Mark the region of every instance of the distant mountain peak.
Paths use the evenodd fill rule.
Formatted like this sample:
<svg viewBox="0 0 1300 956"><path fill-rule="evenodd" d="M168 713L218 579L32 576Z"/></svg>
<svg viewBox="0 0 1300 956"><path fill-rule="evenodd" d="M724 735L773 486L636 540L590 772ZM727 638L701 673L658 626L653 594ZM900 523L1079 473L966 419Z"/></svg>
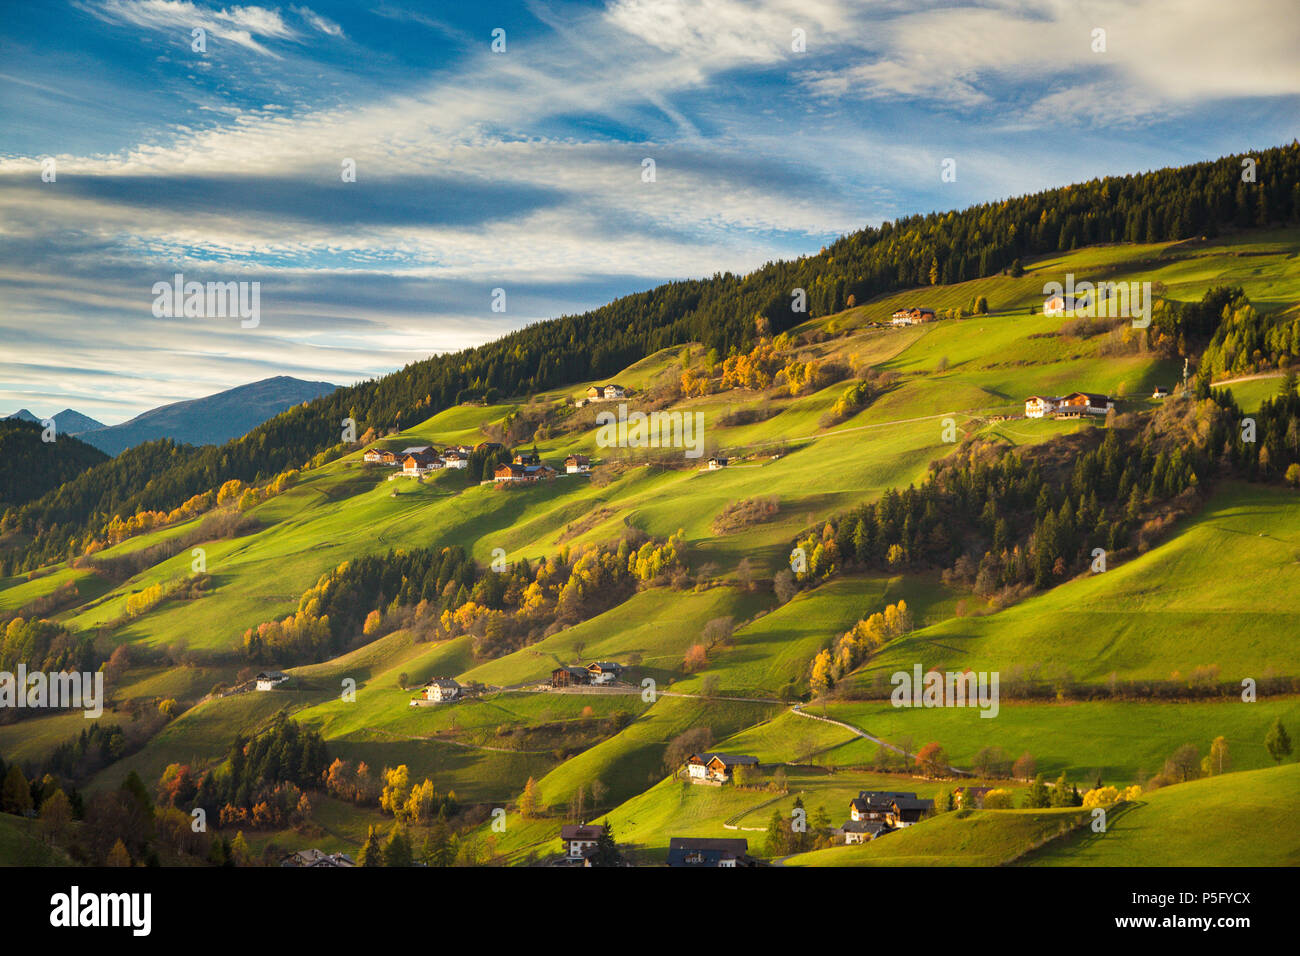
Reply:
<svg viewBox="0 0 1300 956"><path fill-rule="evenodd" d="M101 422L71 408L67 408L52 417L60 433L73 435L102 429L106 426Z"/></svg>
<svg viewBox="0 0 1300 956"><path fill-rule="evenodd" d="M192 445L220 444L245 434L265 421L294 406L333 392L338 386L325 382L311 382L284 375L278 375L200 398L176 402L146 411L122 424L84 431L79 437L112 456L128 448L143 442L165 438Z"/></svg>
<svg viewBox="0 0 1300 956"><path fill-rule="evenodd" d="M104 424L71 408L67 408L51 417L58 433L72 435L104 428ZM41 417L36 415L24 408L6 418L38 423L45 420Z"/></svg>

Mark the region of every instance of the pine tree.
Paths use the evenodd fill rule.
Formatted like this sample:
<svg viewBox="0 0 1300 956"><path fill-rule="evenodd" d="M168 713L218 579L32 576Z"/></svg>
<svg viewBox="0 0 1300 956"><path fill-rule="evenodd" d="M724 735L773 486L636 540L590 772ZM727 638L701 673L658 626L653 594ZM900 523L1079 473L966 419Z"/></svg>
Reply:
<svg viewBox="0 0 1300 956"><path fill-rule="evenodd" d="M449 867L455 859L455 851L449 827L444 817L440 815L431 828L425 840L421 858L429 867Z"/></svg>
<svg viewBox="0 0 1300 956"><path fill-rule="evenodd" d="M384 848L380 845L375 826L370 826L367 838L357 858L357 864L364 867L369 866L384 866Z"/></svg>
<svg viewBox="0 0 1300 956"><path fill-rule="evenodd" d="M1038 773L1035 778L1027 794L1027 808L1034 809L1045 808L1050 805L1050 796L1042 774Z"/></svg>
<svg viewBox="0 0 1300 956"><path fill-rule="evenodd" d="M606 820L598 835L595 848L589 858L591 867L606 866L620 866L623 862L623 856L612 835L612 828Z"/></svg>
<svg viewBox="0 0 1300 956"><path fill-rule="evenodd" d="M251 859L251 852L243 833L242 830L237 832L235 837L231 843L229 856L233 861L236 866L241 866L248 865Z"/></svg>
<svg viewBox="0 0 1300 956"><path fill-rule="evenodd" d="M1292 753L1292 744L1289 736L1281 720L1277 717L1266 735L1265 744L1268 752L1278 764Z"/></svg>
<svg viewBox="0 0 1300 956"><path fill-rule="evenodd" d="M789 842L789 831L784 818L778 810L774 810L767 829L766 849L767 855L774 858L786 855Z"/></svg>
<svg viewBox="0 0 1300 956"><path fill-rule="evenodd" d="M409 867L413 865L413 859L411 847L403 829L400 824L395 824L383 848L384 865L388 867Z"/></svg>

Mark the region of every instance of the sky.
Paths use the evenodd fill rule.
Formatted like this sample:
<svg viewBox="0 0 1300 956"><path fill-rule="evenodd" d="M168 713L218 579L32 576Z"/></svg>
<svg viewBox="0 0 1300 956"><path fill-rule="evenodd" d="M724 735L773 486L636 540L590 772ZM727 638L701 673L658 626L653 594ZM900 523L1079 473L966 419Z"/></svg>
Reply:
<svg viewBox="0 0 1300 956"><path fill-rule="evenodd" d="M637 0L327 3L227 6L183 0L53 0L31 5L5 4L0 24L0 414L26 407L44 417L68 406L112 425L149 408L281 374L346 385L561 314L576 313L670 279L751 270L770 260L814 253L837 235L904 215L956 208L1110 174L1138 172L1291 142L1300 112L1300 6L1285 0L1002 0L940 4L917 0ZM158 314L156 284L188 281L258 283L257 324L217 315Z"/></svg>

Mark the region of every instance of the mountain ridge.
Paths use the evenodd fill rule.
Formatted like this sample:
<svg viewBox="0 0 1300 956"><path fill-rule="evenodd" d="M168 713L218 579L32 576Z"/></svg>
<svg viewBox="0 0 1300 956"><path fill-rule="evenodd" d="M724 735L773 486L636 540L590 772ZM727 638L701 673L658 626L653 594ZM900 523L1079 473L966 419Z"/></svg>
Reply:
<svg viewBox="0 0 1300 956"><path fill-rule="evenodd" d="M148 410L121 424L75 433L85 442L112 456L143 442L167 438L182 444L199 445L216 445L242 436L268 419L290 407L331 393L339 387L328 382L303 380L284 375L278 375L198 398L171 403Z"/></svg>

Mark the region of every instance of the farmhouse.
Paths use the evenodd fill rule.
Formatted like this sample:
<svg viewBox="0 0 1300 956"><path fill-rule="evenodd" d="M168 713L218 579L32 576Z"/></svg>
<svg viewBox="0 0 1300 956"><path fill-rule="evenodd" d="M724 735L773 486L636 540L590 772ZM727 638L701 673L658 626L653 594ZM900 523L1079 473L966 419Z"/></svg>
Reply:
<svg viewBox="0 0 1300 956"><path fill-rule="evenodd" d="M599 838L607 828L603 825L562 825L560 839L565 857L569 860L576 860L583 859L587 852L595 847Z"/></svg>
<svg viewBox="0 0 1300 956"><path fill-rule="evenodd" d="M1080 417L1085 414L1104 415L1114 407L1114 401L1107 396L1095 393L1075 392L1060 401L1056 409L1056 417Z"/></svg>
<svg viewBox="0 0 1300 956"><path fill-rule="evenodd" d="M468 454L462 452L458 449L448 449L443 453L442 458L445 467L451 469L467 469L469 463Z"/></svg>
<svg viewBox="0 0 1300 956"><path fill-rule="evenodd" d="M381 453L380 458L381 461L384 465L396 467L400 462L396 453L391 451L386 450Z"/></svg>
<svg viewBox="0 0 1300 956"><path fill-rule="evenodd" d="M257 674L255 678L256 691L271 691L277 686L289 680L288 675L278 671L264 671Z"/></svg>
<svg viewBox="0 0 1300 956"><path fill-rule="evenodd" d="M565 459L564 464L567 474L585 473L590 471L590 460L588 456L582 455L571 455Z"/></svg>
<svg viewBox="0 0 1300 956"><path fill-rule="evenodd" d="M513 463L520 465L541 465L541 459L539 455L535 452L517 452L513 458Z"/></svg>
<svg viewBox="0 0 1300 956"><path fill-rule="evenodd" d="M554 477L556 472L547 465L524 465L516 463L499 465L494 471L494 481L499 482L533 482Z"/></svg>
<svg viewBox="0 0 1300 956"><path fill-rule="evenodd" d="M620 676L623 669L620 664L613 662L600 661L590 663L586 669L590 675L590 682L594 684L601 684L613 682Z"/></svg>
<svg viewBox="0 0 1300 956"><path fill-rule="evenodd" d="M932 799L917 798L913 796L895 798L891 803L890 811L887 813L885 821L890 827L901 828L912 826L934 810L934 803Z"/></svg>
<svg viewBox="0 0 1300 956"><path fill-rule="evenodd" d="M411 477L417 477L435 469L439 469L443 467L441 459L427 451L408 454L404 456L402 474Z"/></svg>
<svg viewBox="0 0 1300 956"><path fill-rule="evenodd" d="M901 792L861 791L856 799L850 800L850 817L852 822L884 822L891 811L893 802L897 799L916 799L915 793Z"/></svg>
<svg viewBox="0 0 1300 956"><path fill-rule="evenodd" d="M1162 386L1156 386L1151 397L1156 400L1162 400L1169 396L1169 389Z"/></svg>
<svg viewBox="0 0 1300 956"><path fill-rule="evenodd" d="M500 450L504 447L501 443L492 441L485 441L475 446L474 451L491 452Z"/></svg>
<svg viewBox="0 0 1300 956"><path fill-rule="evenodd" d="M623 386L611 383L604 385L593 385L587 389L587 396L589 401L611 400L622 399L626 397L626 390Z"/></svg>
<svg viewBox="0 0 1300 956"><path fill-rule="evenodd" d="M1041 418L1050 415L1057 418L1079 418L1086 414L1104 415L1114 407L1114 401L1108 396L1096 393L1075 392L1063 397L1030 395L1025 401L1025 413L1027 418Z"/></svg>
<svg viewBox="0 0 1300 956"><path fill-rule="evenodd" d="M1079 296L1075 296L1057 293L1044 300L1043 311L1044 316L1053 316L1072 315L1077 310L1087 309L1089 305L1089 297L1086 293Z"/></svg>
<svg viewBox="0 0 1300 956"><path fill-rule="evenodd" d="M577 665L567 665L553 669L550 681L552 687L559 687L575 685L588 685L591 681L591 674L587 669Z"/></svg>
<svg viewBox="0 0 1300 956"><path fill-rule="evenodd" d="M934 309L915 307L897 310L893 313L891 323L896 326L919 324L936 320Z"/></svg>
<svg viewBox="0 0 1300 956"><path fill-rule="evenodd" d="M845 845L856 844L868 842L876 837L889 832L890 828L884 821L851 820L845 822L834 834L838 836L843 836Z"/></svg>
<svg viewBox="0 0 1300 956"><path fill-rule="evenodd" d="M461 695L462 687L456 680L448 678L434 678L424 685L424 695L426 700L441 703L455 700Z"/></svg>
<svg viewBox="0 0 1300 956"><path fill-rule="evenodd" d="M1025 400L1025 413L1027 418L1041 418L1055 411L1062 399L1058 397L1036 396L1031 396Z"/></svg>
<svg viewBox="0 0 1300 956"><path fill-rule="evenodd" d="M757 866L757 862L748 856L748 841L742 838L702 838L670 837L667 863L668 867L723 867L728 868Z"/></svg>
<svg viewBox="0 0 1300 956"><path fill-rule="evenodd" d="M718 470L727 467L729 459L721 457L715 457L709 459L707 463L707 470Z"/></svg>
<svg viewBox="0 0 1300 956"><path fill-rule="evenodd" d="M754 756L713 753L691 754L686 763L688 775L692 782L699 781L721 784L731 779L734 769L741 766L758 767L758 759Z"/></svg>
<svg viewBox="0 0 1300 956"><path fill-rule="evenodd" d="M377 464L382 462L383 454L381 450L374 448L366 450L363 456L363 460L367 463Z"/></svg>

